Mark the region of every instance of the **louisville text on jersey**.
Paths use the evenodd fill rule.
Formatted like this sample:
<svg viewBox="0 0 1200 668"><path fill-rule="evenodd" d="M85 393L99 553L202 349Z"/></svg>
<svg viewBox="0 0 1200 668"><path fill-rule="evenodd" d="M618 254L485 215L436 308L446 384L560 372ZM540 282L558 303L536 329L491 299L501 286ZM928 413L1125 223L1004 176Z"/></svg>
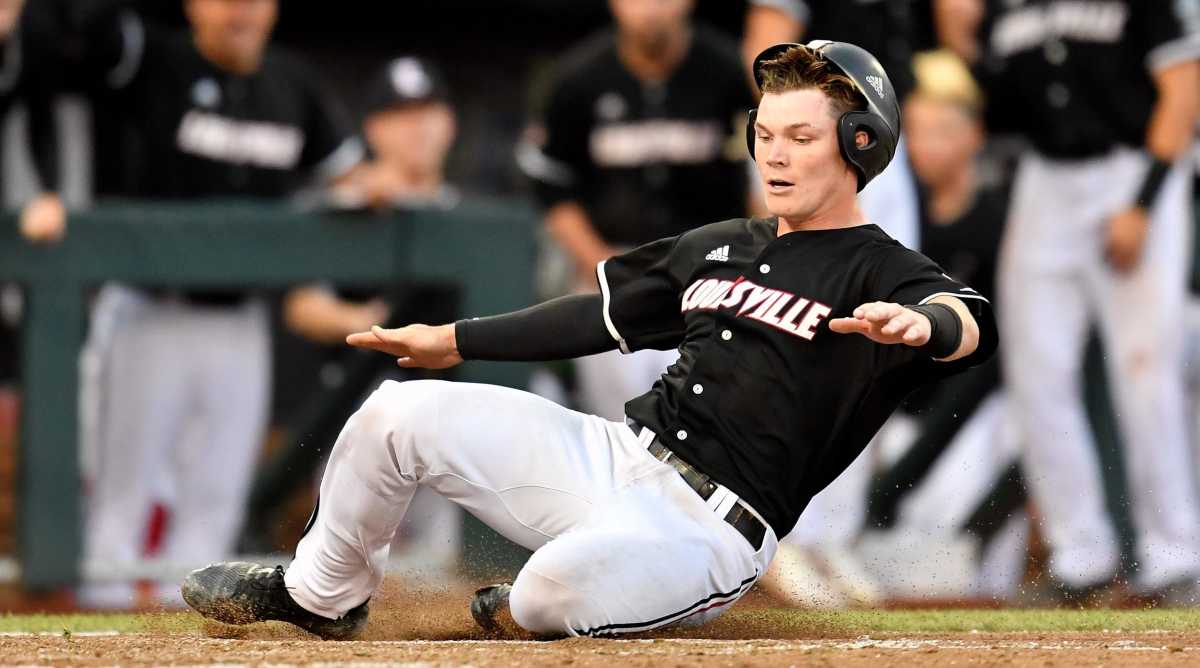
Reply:
<svg viewBox="0 0 1200 668"><path fill-rule="evenodd" d="M736 311L737 316L755 320L807 340L812 340L817 327L831 312L831 308L822 303L781 290L760 286L740 276L737 280L701 279L694 282L683 294L681 302L681 311L723 309Z"/></svg>
<svg viewBox="0 0 1200 668"><path fill-rule="evenodd" d="M1087 0L1056 1L1044 6L1035 5L1027 6L1011 12L999 19L992 33L992 53L1004 57L1033 48L1042 48L1048 39L1070 39L1082 42L1115 43L1121 39L1128 16L1128 8L1124 3Z"/></svg>
<svg viewBox="0 0 1200 668"><path fill-rule="evenodd" d="M299 162L304 143L304 134L298 127L263 121L252 121L230 118L209 112L190 110L183 118L177 132L177 145L180 151L218 161L236 164L248 164L263 168L284 169L294 169Z"/></svg>

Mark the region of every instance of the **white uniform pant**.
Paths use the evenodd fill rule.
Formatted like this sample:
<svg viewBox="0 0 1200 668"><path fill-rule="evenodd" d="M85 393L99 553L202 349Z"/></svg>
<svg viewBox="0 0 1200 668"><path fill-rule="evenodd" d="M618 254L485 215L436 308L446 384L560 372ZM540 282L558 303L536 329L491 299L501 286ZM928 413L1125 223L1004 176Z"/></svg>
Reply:
<svg viewBox="0 0 1200 668"><path fill-rule="evenodd" d="M269 400L270 347L269 320L265 304L255 300L238 307L208 308L152 298L125 286L109 285L102 289L93 311L93 324L83 359L84 470L90 480L85 537L85 558L94 563L130 564L141 559L147 521L152 505L159 500L170 507L170 521L161 556L168 561L200 562L228 557L241 522L251 476L263 440Z"/></svg>
<svg viewBox="0 0 1200 668"><path fill-rule="evenodd" d="M1001 259L999 314L1006 377L1025 446L1023 461L1027 482L1044 520L1043 529L1052 549L1051 574L1070 585L1086 585L1112 574L1118 566L1119 550L1107 512L1100 468L1082 398L1080 369L1089 326L1096 322L1103 339L1108 373L1122 439L1133 521L1137 532L1137 564L1141 586L1151 589L1200 572L1200 522L1193 469L1186 439L1182 360L1182 332L1192 224L1190 174L1177 166L1167 180L1153 209L1148 236L1139 264L1128 274L1117 273L1104 259L1107 218L1132 203L1147 166L1142 153L1124 149L1098 159L1058 163L1030 152L1020 163Z"/></svg>
<svg viewBox="0 0 1200 668"><path fill-rule="evenodd" d="M428 487L465 508L507 538L535 552L514 582L509 605L515 622L532 633L600 635L640 631L677 623L701 623L718 615L749 588L765 570L777 547L769 528L759 551L722 518L737 498L723 486L705 503L672 468L648 454L646 438L635 435L625 424L575 412L531 394L501 387L439 381L385 382L349 420L334 446L326 469L314 523L299 544L285 579L294 599L308 610L335 618L368 599L383 579L390 541L418 487Z"/></svg>

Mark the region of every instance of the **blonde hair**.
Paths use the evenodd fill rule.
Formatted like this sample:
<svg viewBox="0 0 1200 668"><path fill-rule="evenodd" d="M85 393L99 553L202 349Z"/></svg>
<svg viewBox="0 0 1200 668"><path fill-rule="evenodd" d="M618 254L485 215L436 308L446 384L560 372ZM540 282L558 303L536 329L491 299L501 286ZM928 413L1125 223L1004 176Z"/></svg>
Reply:
<svg viewBox="0 0 1200 668"><path fill-rule="evenodd" d="M936 101L957 106L975 117L982 114L985 104L985 100L981 90L963 60L953 53L945 49L918 53L914 56L913 63L916 84L913 94Z"/></svg>

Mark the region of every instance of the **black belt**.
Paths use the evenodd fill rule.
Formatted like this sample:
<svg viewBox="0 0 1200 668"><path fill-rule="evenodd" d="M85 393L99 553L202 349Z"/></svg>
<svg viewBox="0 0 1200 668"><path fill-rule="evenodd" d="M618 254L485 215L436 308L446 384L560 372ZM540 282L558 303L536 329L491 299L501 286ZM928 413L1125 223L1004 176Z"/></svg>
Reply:
<svg viewBox="0 0 1200 668"><path fill-rule="evenodd" d="M673 467L683 479L703 500L707 501L719 486L708 476L681 459L661 442L657 435L648 447L649 454ZM742 535L756 551L761 550L767 527L738 500L725 515L724 520Z"/></svg>

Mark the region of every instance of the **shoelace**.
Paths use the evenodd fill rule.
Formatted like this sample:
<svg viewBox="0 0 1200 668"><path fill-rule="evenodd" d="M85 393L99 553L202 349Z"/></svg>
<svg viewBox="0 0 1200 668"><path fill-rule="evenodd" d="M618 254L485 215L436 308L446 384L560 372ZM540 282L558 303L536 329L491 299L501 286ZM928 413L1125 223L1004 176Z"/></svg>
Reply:
<svg viewBox="0 0 1200 668"><path fill-rule="evenodd" d="M284 570L281 565L277 565L273 570L268 573L264 573L260 571L254 573L249 580L250 586L254 589L265 591L269 591L273 589L287 589L284 580Z"/></svg>

